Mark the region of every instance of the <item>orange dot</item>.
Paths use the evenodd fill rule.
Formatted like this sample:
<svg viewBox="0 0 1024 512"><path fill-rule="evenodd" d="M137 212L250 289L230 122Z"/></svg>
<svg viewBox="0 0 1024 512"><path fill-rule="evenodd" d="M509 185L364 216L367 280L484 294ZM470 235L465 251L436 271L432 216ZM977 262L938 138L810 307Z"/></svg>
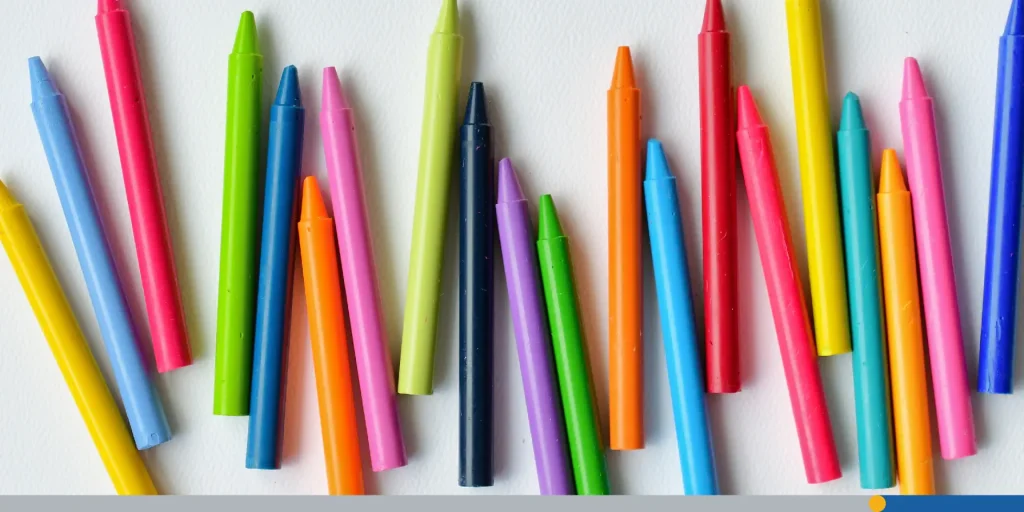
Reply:
<svg viewBox="0 0 1024 512"><path fill-rule="evenodd" d="M886 506L886 501L884 497L875 495L869 499L869 508L874 512L881 512L885 510Z"/></svg>

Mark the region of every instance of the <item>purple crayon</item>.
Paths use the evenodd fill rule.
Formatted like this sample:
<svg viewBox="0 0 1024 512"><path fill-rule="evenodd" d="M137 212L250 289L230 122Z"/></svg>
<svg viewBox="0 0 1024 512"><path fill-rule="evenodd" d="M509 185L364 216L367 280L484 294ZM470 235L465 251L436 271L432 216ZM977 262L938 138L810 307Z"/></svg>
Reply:
<svg viewBox="0 0 1024 512"><path fill-rule="evenodd" d="M561 400L556 380L551 345L536 253L536 241L529 211L529 204L524 196L510 159L500 161L498 180L497 222L519 360L541 495L574 495L574 485L568 457Z"/></svg>

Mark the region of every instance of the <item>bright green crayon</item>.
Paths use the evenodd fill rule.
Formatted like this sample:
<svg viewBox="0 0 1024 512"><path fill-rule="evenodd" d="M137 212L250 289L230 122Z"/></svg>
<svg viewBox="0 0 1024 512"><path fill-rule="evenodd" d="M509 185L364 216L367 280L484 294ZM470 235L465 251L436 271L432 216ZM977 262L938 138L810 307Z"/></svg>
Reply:
<svg viewBox="0 0 1024 512"><path fill-rule="evenodd" d="M449 208L449 190L453 167L455 140L458 133L458 87L460 83L463 39L459 32L459 17L456 0L444 0L430 44L428 53L426 87L417 189L415 203L398 386L399 394L428 395L432 393L432 384L436 333L444 250L445 230Z"/></svg>
<svg viewBox="0 0 1024 512"><path fill-rule="evenodd" d="M214 400L214 415L243 416L248 415L249 407L258 259L260 254L258 239L261 222L259 185L261 181L259 162L260 147L263 57L259 52L255 16L249 11L243 13L238 28L233 50L229 58L228 96L222 216L221 249L216 348Z"/></svg>
<svg viewBox="0 0 1024 512"><path fill-rule="evenodd" d="M568 238L564 235L552 197L544 194L539 201L538 242L539 261L546 301L555 361L562 400L571 458L578 495L606 495L610 492L589 371L570 255Z"/></svg>

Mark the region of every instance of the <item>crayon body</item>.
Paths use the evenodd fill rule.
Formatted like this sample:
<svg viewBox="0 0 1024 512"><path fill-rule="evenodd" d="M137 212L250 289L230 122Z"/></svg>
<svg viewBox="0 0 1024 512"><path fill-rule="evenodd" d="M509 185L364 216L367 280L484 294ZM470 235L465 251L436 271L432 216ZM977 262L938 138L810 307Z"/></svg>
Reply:
<svg viewBox="0 0 1024 512"><path fill-rule="evenodd" d="M305 113L300 94L297 68L289 66L284 69L275 99L270 109L270 116L267 164L256 315L248 439L245 466L251 469L280 469L280 442L283 413L284 351L289 333L295 249L296 200L301 169Z"/></svg>
<svg viewBox="0 0 1024 512"><path fill-rule="evenodd" d="M540 197L537 246L540 270L545 295L555 363L564 412L567 438L575 479L576 490L579 495L606 495L610 492L603 447L599 430L599 420L592 387L583 329L578 303L568 239L562 230L555 205L550 195Z"/></svg>
<svg viewBox="0 0 1024 512"><path fill-rule="evenodd" d="M889 367L886 355L885 327L883 317L874 186L872 181L870 141L858 97L850 92L845 98L841 123L837 138L839 173L846 258L853 351L853 370L857 425L858 449L861 487L865 489L888 489L895 485L893 462L889 384Z"/></svg>
<svg viewBox="0 0 1024 512"><path fill-rule="evenodd" d="M672 175L660 142L653 140L648 142L647 171L644 185L653 264L664 339L666 361L683 483L684 495L718 495L716 466L706 408L696 326L691 295L689 271L675 179Z"/></svg>
<svg viewBox="0 0 1024 512"><path fill-rule="evenodd" d="M925 317L926 335L929 349L941 453L944 459L954 459L975 455L976 449L972 407L969 394L953 262L947 220L940 155L932 99L929 95L916 60L908 58L905 63L903 93L900 110L909 186L911 193Z"/></svg>
<svg viewBox="0 0 1024 512"><path fill-rule="evenodd" d="M540 489L542 495L567 495L575 493L567 448L563 412L554 365L539 271L535 240L528 205L511 162L506 158L499 163L498 190L496 210L498 229L505 270L512 321L514 329Z"/></svg>
<svg viewBox="0 0 1024 512"><path fill-rule="evenodd" d="M470 88L464 123L461 128L460 253L460 273L459 388L460 392L459 485L467 487L493 486L493 388L494 240L495 165L491 126L488 121L486 96L483 84L474 82Z"/></svg>
<svg viewBox="0 0 1024 512"><path fill-rule="evenodd" d="M32 110L68 225L118 388L137 448L144 450L171 440L171 434L162 404L139 349L135 329L92 193L89 177L64 97L54 85L42 61L35 56L29 62L32 85Z"/></svg>
<svg viewBox="0 0 1024 512"><path fill-rule="evenodd" d="M459 30L459 19L456 0L443 0L441 11L429 45L423 122L406 299L398 387L400 394L427 395L432 394L432 384L438 310L441 297L440 287L443 265L445 230L457 124L458 87L461 79L462 48L463 40Z"/></svg>
<svg viewBox="0 0 1024 512"><path fill-rule="evenodd" d="M736 194L737 184L735 122L732 114L731 51L730 35L726 28L721 0L708 0L702 29L698 41L701 113L702 208L706 383L708 393L735 393L741 390L738 331L739 327L737 271L737 209Z"/></svg>
<svg viewBox="0 0 1024 512"><path fill-rule="evenodd" d="M642 177L640 169L640 154L641 96L636 84L629 47L619 47L612 84L608 94L608 131L609 313L609 331L610 449L615 450L635 450L644 448L643 397L643 348L642 337L643 311L641 234L642 224Z"/></svg>
<svg viewBox="0 0 1024 512"><path fill-rule="evenodd" d="M1013 369L1015 344L1022 200L1022 187L1024 183L1024 147L1021 143L1024 132L1024 11L1019 0L1014 0L1000 44L993 144L992 173L989 209L988 235L978 374L978 388L979 392L1008 394L1013 392Z"/></svg>
<svg viewBox="0 0 1024 512"><path fill-rule="evenodd" d="M214 415L245 416L249 411L259 251L258 239L260 226L259 193L260 175L259 171L262 89L262 57L259 53L255 17L248 11L242 14L233 50L229 58L227 122L225 152L219 291L218 299L214 400Z"/></svg>
<svg viewBox="0 0 1024 512"><path fill-rule="evenodd" d="M303 186L302 210L298 230L312 351L329 495L362 495L364 491L355 402L348 352L344 310L333 226L315 178L306 177Z"/></svg>
<svg viewBox="0 0 1024 512"><path fill-rule="evenodd" d="M328 174L331 186L339 251L352 334L352 338L372 470L382 471L406 465L406 455L399 418L393 371L381 306L369 224L363 189L362 174L353 112L346 98L335 68L324 68L322 109L320 117Z"/></svg>
<svg viewBox="0 0 1024 512"><path fill-rule="evenodd" d="M23 207L0 180L0 239L61 372L117 492L122 495L151 495L157 493L129 431L93 357L75 316L32 225Z"/></svg>
<svg viewBox="0 0 1024 512"><path fill-rule="evenodd" d="M819 356L829 356L851 352L850 328L837 190L824 53L819 0L786 0L786 5L800 170L803 193L811 296L817 348Z"/></svg>
<svg viewBox="0 0 1024 512"><path fill-rule="evenodd" d="M130 15L122 6L120 0L100 0L95 21L97 29L128 204L157 371L164 372L190 365L192 360L185 317L181 300L158 170Z"/></svg>
<svg viewBox="0 0 1024 512"><path fill-rule="evenodd" d="M934 494L933 462L921 308L919 296L911 196L906 187L895 151L891 149L884 151L878 197L878 216L890 360L895 441L899 485L901 494Z"/></svg>
<svg viewBox="0 0 1024 512"><path fill-rule="evenodd" d="M742 168L771 306L807 479L809 483L821 483L840 478L841 472L814 348L814 341L795 258L786 209L776 169L769 131L761 119L749 89L744 86L739 89L737 108L738 116L738 145Z"/></svg>

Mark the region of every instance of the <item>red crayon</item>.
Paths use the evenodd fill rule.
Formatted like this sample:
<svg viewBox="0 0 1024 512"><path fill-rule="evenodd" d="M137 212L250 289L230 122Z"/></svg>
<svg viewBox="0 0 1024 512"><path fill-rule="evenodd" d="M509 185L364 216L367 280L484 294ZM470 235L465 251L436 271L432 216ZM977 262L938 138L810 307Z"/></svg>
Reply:
<svg viewBox="0 0 1024 512"><path fill-rule="evenodd" d="M737 136L740 158L775 324L781 356L808 483L821 483L841 478L841 471L817 363L817 356L806 303L794 256L792 239L768 129L762 121L755 102L748 88L742 85L738 92L738 127Z"/></svg>
<svg viewBox="0 0 1024 512"><path fill-rule="evenodd" d="M736 166L735 126L732 111L730 36L726 28L721 0L707 0L703 26L698 38L701 126L703 248L705 309L706 384L708 393L735 393L741 390L738 347L737 282L736 191L737 187Z"/></svg>
<svg viewBox="0 0 1024 512"><path fill-rule="evenodd" d="M181 301L160 183L130 16L118 0L99 0L96 23L128 203L157 370L164 372L191 365L191 358L187 329Z"/></svg>

